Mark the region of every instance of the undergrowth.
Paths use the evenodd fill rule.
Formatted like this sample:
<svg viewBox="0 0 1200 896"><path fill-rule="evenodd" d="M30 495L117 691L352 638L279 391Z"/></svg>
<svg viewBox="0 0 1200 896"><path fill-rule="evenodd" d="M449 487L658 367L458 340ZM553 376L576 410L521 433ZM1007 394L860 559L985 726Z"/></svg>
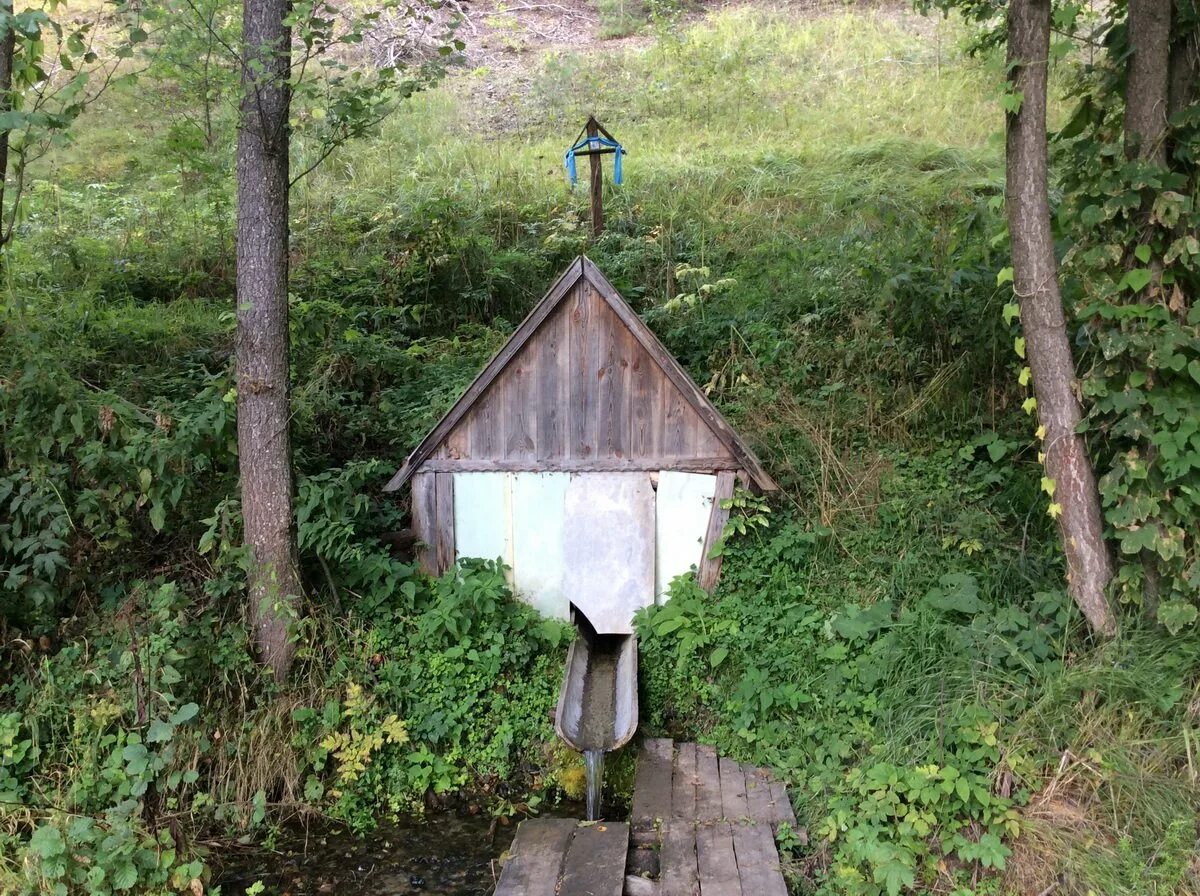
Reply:
<svg viewBox="0 0 1200 896"><path fill-rule="evenodd" d="M379 818L470 794L499 812L579 789L577 764L556 747L550 717L568 633L513 601L499 569L474 562L431 580L391 549L406 511L378 491L402 458L448 407L566 263L585 248L759 452L784 489L775 503L740 497L746 531L727 541L723 581L713 597L680 579L669 604L640 617L643 730L712 742L726 755L775 766L788 779L811 841L790 862L797 892L865 896L904 893L1197 893L1197 643L1134 626L1112 644L1091 644L1061 587L1062 567L1040 493L1036 446L1024 415L998 278L1000 169L986 63L961 57L951 29L880 12L836 11L810 17L743 7L688 25L664 12L647 47L551 54L503 109L482 102L473 75L417 97L370 139L339 151L293 194L292 332L299 541L307 590L295 677L283 689L262 678L246 640L232 395L232 187L220 158L199 170L180 161L178 142L138 112L169 86L149 78L111 92L69 145L46 157L6 268L9 300L0 338L0 507L0 891L57 893L166 892L212 884L211 838L266 840L289 813L323 813L367 831ZM592 110L630 148L624 188L608 190L606 234L589 247L584 196L563 186L560 153Z"/></svg>

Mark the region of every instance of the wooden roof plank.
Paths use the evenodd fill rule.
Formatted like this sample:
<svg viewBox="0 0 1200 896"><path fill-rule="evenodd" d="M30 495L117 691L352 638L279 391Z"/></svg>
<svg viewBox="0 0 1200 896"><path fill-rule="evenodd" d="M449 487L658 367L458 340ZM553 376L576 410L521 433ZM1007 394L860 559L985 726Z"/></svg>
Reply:
<svg viewBox="0 0 1200 896"><path fill-rule="evenodd" d="M396 491L403 485L421 463L426 460L545 320L582 276L582 255L566 268L543 299L530 313L469 386L452 408L422 441L384 488L384 491Z"/></svg>
<svg viewBox="0 0 1200 896"><path fill-rule="evenodd" d="M702 419L727 448L743 461L752 480L764 491L776 490L777 486L765 470L756 456L647 325L624 300L594 263L585 256L580 256L583 274L642 345Z"/></svg>
<svg viewBox="0 0 1200 896"><path fill-rule="evenodd" d="M764 491L776 490L777 486L756 456L651 330L623 299L590 259L581 255L566 268L543 299L535 307L442 419L421 442L383 489L389 492L396 491L430 458L491 385L578 283L586 281L604 301L716 438L744 468L754 485Z"/></svg>

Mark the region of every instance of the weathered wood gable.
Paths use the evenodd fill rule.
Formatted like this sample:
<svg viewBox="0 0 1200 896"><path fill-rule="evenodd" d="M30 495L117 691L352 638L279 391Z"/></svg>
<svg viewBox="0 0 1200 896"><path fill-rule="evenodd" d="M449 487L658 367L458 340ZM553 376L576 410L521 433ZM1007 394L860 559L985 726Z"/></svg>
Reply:
<svg viewBox="0 0 1200 896"><path fill-rule="evenodd" d="M588 259L575 260L441 422L416 449L386 488L395 491L415 472L520 471L743 471L760 490L776 488L753 454L655 336Z"/></svg>

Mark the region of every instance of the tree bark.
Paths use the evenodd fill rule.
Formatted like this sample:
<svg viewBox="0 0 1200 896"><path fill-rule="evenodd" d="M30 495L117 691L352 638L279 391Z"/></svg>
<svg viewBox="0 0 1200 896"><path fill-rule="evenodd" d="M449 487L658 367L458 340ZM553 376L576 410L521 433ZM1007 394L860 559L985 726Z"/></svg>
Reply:
<svg viewBox="0 0 1200 896"><path fill-rule="evenodd" d="M1196 27L1189 27L1182 33L1176 33L1169 52L1168 77L1168 118L1184 109L1196 99L1200 80L1200 34Z"/></svg>
<svg viewBox="0 0 1200 896"><path fill-rule="evenodd" d="M1124 123L1126 156L1131 159L1140 159L1162 166L1166 165L1170 36L1173 0L1128 0L1128 33L1131 54L1127 66Z"/></svg>
<svg viewBox="0 0 1200 896"><path fill-rule="evenodd" d="M251 557L249 573L249 615L259 656L281 682L286 678L294 655L291 627L302 593L297 566L291 458L288 292L290 30L284 22L291 9L288 0L244 0L242 96L237 152L237 361L239 458L245 538Z"/></svg>
<svg viewBox="0 0 1200 896"><path fill-rule="evenodd" d="M1095 631L1108 636L1116 631L1116 620L1105 593L1113 571L1104 538L1101 511L1093 469L1083 438L1076 432L1081 419L1074 369L1058 281L1048 195L1048 158L1046 118L1049 39L1051 19L1050 0L1011 0L1008 13L1008 61L1015 88L1023 98L1019 110L1006 116L1006 202L1012 246L1014 280L1040 422L1044 428L1045 473L1056 483L1052 501L1062 509L1057 521L1067 565L1067 589Z"/></svg>

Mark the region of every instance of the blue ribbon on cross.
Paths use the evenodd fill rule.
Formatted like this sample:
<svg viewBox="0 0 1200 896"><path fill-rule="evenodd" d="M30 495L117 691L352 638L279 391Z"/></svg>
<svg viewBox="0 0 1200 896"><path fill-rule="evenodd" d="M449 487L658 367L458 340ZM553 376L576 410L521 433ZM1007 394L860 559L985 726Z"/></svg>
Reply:
<svg viewBox="0 0 1200 896"><path fill-rule="evenodd" d="M622 157L626 152L619 142L599 135L583 137L568 149L564 156L564 161L570 182L573 187L578 179L576 160L576 153L582 150L595 151L605 148L614 149L614 171L613 178L616 185L622 185Z"/></svg>

